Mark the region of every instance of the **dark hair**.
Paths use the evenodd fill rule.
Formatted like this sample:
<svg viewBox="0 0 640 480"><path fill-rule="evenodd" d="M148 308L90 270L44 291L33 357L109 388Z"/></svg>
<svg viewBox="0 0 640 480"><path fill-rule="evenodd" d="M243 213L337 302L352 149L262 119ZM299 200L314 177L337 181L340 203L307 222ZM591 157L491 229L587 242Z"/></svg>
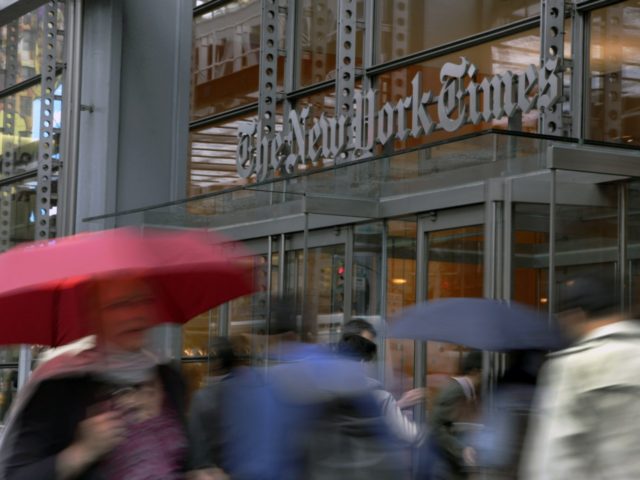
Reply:
<svg viewBox="0 0 640 480"><path fill-rule="evenodd" d="M371 323L361 318L354 318L343 325L342 335L344 337L350 335L360 335L366 331L370 332L374 338L377 336L377 332Z"/></svg>
<svg viewBox="0 0 640 480"><path fill-rule="evenodd" d="M297 334L299 330L297 322L297 318L295 298L291 296L280 297L272 297L271 302L271 313L268 334L274 335L292 332Z"/></svg>
<svg viewBox="0 0 640 480"><path fill-rule="evenodd" d="M621 305L619 291L616 287L615 276L603 272L566 276L559 279L557 287L559 312L575 309L582 309L588 317L593 318L618 312Z"/></svg>
<svg viewBox="0 0 640 480"><path fill-rule="evenodd" d="M340 341L339 341L337 349L338 353L347 357L357 360L362 360L367 362L373 360L377 352L377 345L374 343L358 334L352 334L350 335L344 335Z"/></svg>
<svg viewBox="0 0 640 480"><path fill-rule="evenodd" d="M483 363L483 356L481 351L473 350L475 351L468 352L463 358L461 368L463 374L467 374L477 370L481 370Z"/></svg>
<svg viewBox="0 0 640 480"><path fill-rule="evenodd" d="M219 370L225 373L230 371L236 364L237 359L232 347L232 345L228 338L224 337L214 337L211 341L209 347L209 352L211 360L215 362L218 362Z"/></svg>

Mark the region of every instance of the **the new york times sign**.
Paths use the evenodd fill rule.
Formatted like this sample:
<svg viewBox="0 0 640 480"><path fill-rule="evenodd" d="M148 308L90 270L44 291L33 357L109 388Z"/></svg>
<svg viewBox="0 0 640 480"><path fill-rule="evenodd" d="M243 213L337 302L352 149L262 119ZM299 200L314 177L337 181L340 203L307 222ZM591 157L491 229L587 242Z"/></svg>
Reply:
<svg viewBox="0 0 640 480"><path fill-rule="evenodd" d="M460 64L446 63L439 73L442 86L436 98L431 91L422 91L422 73L416 74L411 83L411 95L392 104L388 103L376 110L378 92L373 89L354 95L354 113L333 118L322 115L314 120L310 107L290 112L287 119L288 133L264 134L260 120L241 124L238 130L237 171L244 179L256 173L259 179L266 179L272 171L283 169L289 173L294 172L299 164L317 164L321 158L347 158L347 152L353 152L353 158L360 158L372 151L376 143L384 145L395 140L403 141L410 137L416 138L429 134L438 128L452 132L467 124L514 116L518 112L526 113L535 108L546 109L553 107L561 98L561 82L558 59L549 60L540 68L531 65L523 72L516 74L509 72L485 78L478 82L478 68L462 56ZM431 104L437 104L437 118L432 117L426 107Z"/></svg>

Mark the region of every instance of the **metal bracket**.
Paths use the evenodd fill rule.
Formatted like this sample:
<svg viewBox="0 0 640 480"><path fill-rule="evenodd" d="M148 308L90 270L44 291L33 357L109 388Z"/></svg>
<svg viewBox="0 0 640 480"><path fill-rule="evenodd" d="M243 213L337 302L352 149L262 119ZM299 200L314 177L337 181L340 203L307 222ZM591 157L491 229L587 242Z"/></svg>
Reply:
<svg viewBox="0 0 640 480"><path fill-rule="evenodd" d="M541 28L541 69L549 60L558 59L560 67L560 71L556 74L560 77L560 85L563 84L563 75L562 71L565 67L564 63L564 33L565 11L565 0L542 0ZM541 126L540 131L544 134L563 135L567 133L563 124L562 105L560 102L554 106L540 111Z"/></svg>

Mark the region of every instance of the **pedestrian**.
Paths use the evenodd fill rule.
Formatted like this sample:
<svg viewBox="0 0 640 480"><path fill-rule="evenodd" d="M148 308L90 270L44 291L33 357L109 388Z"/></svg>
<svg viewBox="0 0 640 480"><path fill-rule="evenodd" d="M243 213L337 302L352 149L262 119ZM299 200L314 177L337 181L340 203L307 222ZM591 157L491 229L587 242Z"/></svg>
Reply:
<svg viewBox="0 0 640 480"><path fill-rule="evenodd" d="M556 321L575 341L569 348L551 354L542 372L535 407L536 416L525 444L525 458L521 478L528 480L603 479L616 480L640 478L640 384L640 322L621 310L620 299L614 279L599 272L563 278L559 283L557 293L559 309Z"/></svg>
<svg viewBox="0 0 640 480"><path fill-rule="evenodd" d="M233 376L236 366L236 357L230 341L223 337L217 337L211 342L210 351L210 371L214 374L206 385L195 393L190 405L188 419L189 438L192 443L190 465L192 469L190 477L194 480L220 480L228 478L224 470L225 466L225 453L227 437L225 433L225 422L223 416L222 406L226 393L226 389Z"/></svg>
<svg viewBox="0 0 640 480"><path fill-rule="evenodd" d="M439 392L435 400L429 424L431 429L431 454L428 467L430 471L431 478L435 480L460 480L469 478L469 467L473 467L476 462L476 451L468 442L470 430L478 426L477 421L479 407L478 392L482 377L482 351L472 351L465 354L462 363L462 376L452 377L448 384Z"/></svg>
<svg viewBox="0 0 640 480"><path fill-rule="evenodd" d="M149 288L141 279L96 280L89 285L87 296L86 315L95 322L96 345L83 350L63 352L38 367L14 403L0 449L0 478L8 480L121 479L183 479L187 468L187 438L183 415L184 409L184 389L180 375L169 365L159 363L155 357L144 349L147 333L156 315L155 300Z"/></svg>

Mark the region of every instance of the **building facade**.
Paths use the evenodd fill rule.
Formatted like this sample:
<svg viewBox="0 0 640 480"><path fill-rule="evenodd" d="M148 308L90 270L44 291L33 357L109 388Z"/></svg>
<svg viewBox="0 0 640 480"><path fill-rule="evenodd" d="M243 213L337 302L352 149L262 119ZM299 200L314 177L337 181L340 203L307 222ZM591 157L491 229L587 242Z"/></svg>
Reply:
<svg viewBox="0 0 640 480"><path fill-rule="evenodd" d="M405 307L421 300L457 296L482 296L524 302L544 312L553 312L557 303L553 286L558 275L593 268L615 273L625 306L634 305L640 285L640 182L640 1L500 0L234 0L230 1L112 0L21 1L9 3L0 13L3 24L4 88L1 92L4 162L1 181L6 247L25 240L122 225L212 228L246 244L254 253L256 294L226 304L191 321L183 329L167 328L156 333L155 341L168 356L179 357L194 389L209 372L208 349L212 336L229 335L249 354L265 350L259 333L268 329L271 297L292 298L305 341L332 342L348 319L365 317L381 330ZM464 347L439 343L386 340L380 344L381 372L395 390L424 385L433 393L456 370ZM29 367L29 348L14 348L0 360L5 384ZM501 356L487 355L487 381L500 368ZM52 61L45 52L50 33L60 41ZM58 24L47 21L54 10Z"/></svg>

